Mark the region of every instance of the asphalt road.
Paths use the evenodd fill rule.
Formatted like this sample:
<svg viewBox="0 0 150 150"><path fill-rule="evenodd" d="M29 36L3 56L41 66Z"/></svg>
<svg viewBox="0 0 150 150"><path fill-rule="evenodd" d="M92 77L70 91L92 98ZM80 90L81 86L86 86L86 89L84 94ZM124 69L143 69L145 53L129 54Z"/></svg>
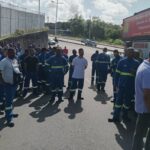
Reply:
<svg viewBox="0 0 150 150"><path fill-rule="evenodd" d="M67 99L62 103L58 106L57 104L51 105L48 102L51 97L41 95L36 98L30 95L25 99L19 99L14 102L15 107L14 112L18 113L19 117L16 119L14 119L15 124L15 128L9 128L4 126L4 121L1 117L0 122L0 150L130 150L133 131L135 122L133 121L129 124L124 124L116 125L112 123L108 123L107 120L108 118L112 117L111 114L113 105L110 101L112 97L112 84L111 77L108 76L108 79L106 87L106 94L102 93L98 95L95 90L90 88L91 68L91 64L90 57L95 50L88 47L72 44L61 42L58 44L63 47L66 45L70 51L75 48L76 49L83 47L85 51L85 57L88 61L88 67L85 74L85 83L83 95L85 99L81 101L76 102L76 97L74 103L69 104ZM68 78L66 75L66 80Z"/></svg>
<svg viewBox="0 0 150 150"><path fill-rule="evenodd" d="M102 48L106 47L109 49L107 50L113 51L114 49L118 49L119 52L124 53L124 49L122 48L120 47L122 46L115 46L115 47L111 45L108 45L98 44L96 48L97 49L104 49ZM82 41L77 40L79 41L75 40L69 39L58 37L58 40L65 42L76 44L85 46L84 45L86 44L82 43L80 42ZM54 37L53 36L49 36L49 39L54 39Z"/></svg>

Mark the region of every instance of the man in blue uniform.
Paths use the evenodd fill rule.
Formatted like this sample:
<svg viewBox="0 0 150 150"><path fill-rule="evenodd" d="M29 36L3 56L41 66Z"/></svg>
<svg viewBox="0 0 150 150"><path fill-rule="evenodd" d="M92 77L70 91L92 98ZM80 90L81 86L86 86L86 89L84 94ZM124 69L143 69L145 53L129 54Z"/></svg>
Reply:
<svg viewBox="0 0 150 150"><path fill-rule="evenodd" d="M0 82L0 114L3 114L3 112L2 112L5 108L4 95L4 86L3 82ZM5 57L2 47L0 47L0 61L4 59Z"/></svg>
<svg viewBox="0 0 150 150"><path fill-rule="evenodd" d="M67 89L69 90L71 86L71 82L72 78L73 70L72 62L75 57L77 57L77 52L74 48L72 51L73 56L72 54L69 58L70 69L69 67L69 74L68 87Z"/></svg>
<svg viewBox="0 0 150 150"><path fill-rule="evenodd" d="M91 56L92 66L92 73L91 82L91 86L95 85L94 84L94 77L96 73L96 62L99 52L97 51ZM97 85L97 81L98 77L96 75L96 83Z"/></svg>
<svg viewBox="0 0 150 150"><path fill-rule="evenodd" d="M53 103L55 100L56 94L58 94L58 102L63 102L62 98L63 94L63 82L64 76L68 71L68 64L66 60L62 55L62 49L58 47L57 47L56 51L56 55L52 56L48 61L47 59L47 63L49 66L48 65L49 69L49 73L51 74L52 81L51 79L51 89L52 87L51 94L52 92L50 103Z"/></svg>
<svg viewBox="0 0 150 150"><path fill-rule="evenodd" d="M98 93L101 89L102 92L105 92L105 84L107 79L107 75L109 70L110 64L110 57L106 54L107 50L107 48L104 48L103 51L103 53L100 53L97 58L96 63L96 68L98 76L98 80L97 87Z"/></svg>
<svg viewBox="0 0 150 150"><path fill-rule="evenodd" d="M38 74L38 85L39 91L40 91L46 92L46 88L47 90L49 88L46 83L47 79L47 76L45 68L45 64L47 57L47 49L46 48L42 48L41 52L38 56L39 65Z"/></svg>
<svg viewBox="0 0 150 150"><path fill-rule="evenodd" d="M127 57L121 60L118 64L116 71L115 84L118 92L117 97L115 104L113 117L112 119L108 119L109 122L120 122L120 115L121 109L123 112L123 117L122 115L123 120L127 122L131 120L128 118L128 111L131 105L131 100L134 93L134 89L135 79L136 72L139 65L139 63L138 61L134 59L134 49L131 47L127 49Z"/></svg>
<svg viewBox="0 0 150 150"><path fill-rule="evenodd" d="M116 70L118 63L121 59L121 58L119 54L118 50L114 50L113 54L114 52L114 57L115 57L111 62L110 67L111 71L111 75L113 79L113 89L114 97L113 101L115 102L116 100L117 92L115 84L115 78Z"/></svg>

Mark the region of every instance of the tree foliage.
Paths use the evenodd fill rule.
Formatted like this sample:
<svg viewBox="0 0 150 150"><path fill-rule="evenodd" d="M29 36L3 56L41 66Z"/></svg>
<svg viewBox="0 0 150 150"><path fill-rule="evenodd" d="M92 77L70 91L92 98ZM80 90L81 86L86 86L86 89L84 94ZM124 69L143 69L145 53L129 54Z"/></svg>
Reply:
<svg viewBox="0 0 150 150"><path fill-rule="evenodd" d="M111 39L115 41L117 39L121 39L121 26L117 25L114 25L110 23L107 23L103 21L98 18L94 19L90 19L86 20L81 16L75 15L75 17L71 19L67 22L59 22L59 28L62 30L69 30L72 36L87 38L98 40L106 40Z"/></svg>

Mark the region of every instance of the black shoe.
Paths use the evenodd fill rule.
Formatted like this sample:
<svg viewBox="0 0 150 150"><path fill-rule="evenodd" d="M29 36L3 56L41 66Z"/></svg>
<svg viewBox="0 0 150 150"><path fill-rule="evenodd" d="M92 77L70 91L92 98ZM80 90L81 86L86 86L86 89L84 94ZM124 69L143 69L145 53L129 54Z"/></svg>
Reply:
<svg viewBox="0 0 150 150"><path fill-rule="evenodd" d="M101 91L104 92L105 92L105 89L102 88Z"/></svg>
<svg viewBox="0 0 150 150"><path fill-rule="evenodd" d="M7 122L7 126L10 127L14 127L15 124L12 122Z"/></svg>
<svg viewBox="0 0 150 150"><path fill-rule="evenodd" d="M57 101L61 103L62 102L64 102L64 100L60 99Z"/></svg>
<svg viewBox="0 0 150 150"><path fill-rule="evenodd" d="M5 104L3 104L0 106L0 110L4 111L5 109Z"/></svg>
<svg viewBox="0 0 150 150"><path fill-rule="evenodd" d="M77 97L78 100L84 100L84 98L82 97Z"/></svg>
<svg viewBox="0 0 150 150"><path fill-rule="evenodd" d="M19 115L17 114L12 114L13 118L18 118Z"/></svg>
<svg viewBox="0 0 150 150"><path fill-rule="evenodd" d="M120 120L121 119L115 118L110 118L109 117L108 122L112 122L117 123L118 122L119 124Z"/></svg>
<svg viewBox="0 0 150 150"><path fill-rule="evenodd" d="M4 115L4 112L0 111L0 115Z"/></svg>
<svg viewBox="0 0 150 150"><path fill-rule="evenodd" d="M27 93L28 92L23 92L22 96L25 97L26 97Z"/></svg>

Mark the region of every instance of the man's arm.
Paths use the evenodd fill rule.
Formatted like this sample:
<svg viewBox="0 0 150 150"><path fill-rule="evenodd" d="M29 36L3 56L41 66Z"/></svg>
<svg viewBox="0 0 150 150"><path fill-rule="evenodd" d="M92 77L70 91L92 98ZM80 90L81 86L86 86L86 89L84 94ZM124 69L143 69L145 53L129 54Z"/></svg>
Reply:
<svg viewBox="0 0 150 150"><path fill-rule="evenodd" d="M145 104L149 112L150 112L150 81L149 83L150 79L150 75L148 70L147 72L143 72L142 81L142 85L144 100Z"/></svg>
<svg viewBox="0 0 150 150"><path fill-rule="evenodd" d="M150 112L150 89L144 89L143 91L144 95L143 93L144 97L145 104L149 112Z"/></svg>

